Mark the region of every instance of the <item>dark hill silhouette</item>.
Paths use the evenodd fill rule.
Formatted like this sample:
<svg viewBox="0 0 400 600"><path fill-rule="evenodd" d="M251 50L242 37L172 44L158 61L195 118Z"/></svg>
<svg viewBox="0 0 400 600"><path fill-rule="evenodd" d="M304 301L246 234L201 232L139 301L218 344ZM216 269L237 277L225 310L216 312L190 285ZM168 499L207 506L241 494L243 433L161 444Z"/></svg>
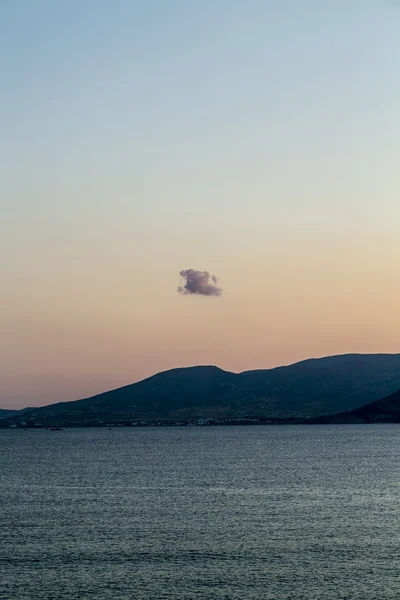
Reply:
<svg viewBox="0 0 400 600"><path fill-rule="evenodd" d="M18 410L0 409L0 419L8 418L13 416L19 413L19 411Z"/></svg>
<svg viewBox="0 0 400 600"><path fill-rule="evenodd" d="M227 372L212 366L205 366L175 369L158 374L137 383L81 400L54 404L24 412L23 419L28 423L71 425L80 425L140 421L155 422L206 419L230 419L247 417L284 418L301 418L347 411L377 400L400 388L400 355L358 355L354 354L307 360L288 366L265 370L249 371L238 374ZM0 426L9 426L22 420L19 416L1 420Z"/></svg>
<svg viewBox="0 0 400 600"><path fill-rule="evenodd" d="M327 415L307 420L306 422L318 424L345 424L368 423L400 423L400 388L398 391L377 401L365 405L355 409L331 415Z"/></svg>

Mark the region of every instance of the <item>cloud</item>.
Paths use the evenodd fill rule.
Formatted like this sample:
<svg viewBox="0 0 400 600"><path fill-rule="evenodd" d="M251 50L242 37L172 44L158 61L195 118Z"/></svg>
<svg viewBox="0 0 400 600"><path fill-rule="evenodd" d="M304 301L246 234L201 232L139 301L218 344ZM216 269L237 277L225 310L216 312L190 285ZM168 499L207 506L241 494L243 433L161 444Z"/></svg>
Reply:
<svg viewBox="0 0 400 600"><path fill-rule="evenodd" d="M178 293L186 295L193 295L193 294L209 296L221 296L223 290L216 285L218 281L215 276L206 271L199 271L192 269L187 269L180 272L181 277L186 280L183 286L178 287Z"/></svg>

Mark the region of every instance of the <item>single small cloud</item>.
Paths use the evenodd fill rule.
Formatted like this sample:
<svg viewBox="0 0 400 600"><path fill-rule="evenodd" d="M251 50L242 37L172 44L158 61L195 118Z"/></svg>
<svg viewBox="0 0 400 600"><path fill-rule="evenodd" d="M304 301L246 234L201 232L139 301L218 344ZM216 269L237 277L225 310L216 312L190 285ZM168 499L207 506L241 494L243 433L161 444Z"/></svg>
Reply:
<svg viewBox="0 0 400 600"><path fill-rule="evenodd" d="M209 296L221 296L223 290L216 285L218 281L215 276L206 271L199 271L192 269L189 269L180 271L180 275L185 281L184 285L178 287L178 293L185 295L193 295L193 294Z"/></svg>

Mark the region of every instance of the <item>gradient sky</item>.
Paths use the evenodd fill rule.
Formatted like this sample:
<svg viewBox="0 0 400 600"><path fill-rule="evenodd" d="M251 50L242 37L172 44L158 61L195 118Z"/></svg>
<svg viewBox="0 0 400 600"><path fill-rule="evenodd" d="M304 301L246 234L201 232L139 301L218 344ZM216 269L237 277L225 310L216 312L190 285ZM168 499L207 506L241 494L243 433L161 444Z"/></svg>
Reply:
<svg viewBox="0 0 400 600"><path fill-rule="evenodd" d="M184 0L64 0L3 0L0 4L0 167L0 286L0 406L4 408L44 404L89 395L138 380L160 370L192 364L215 364L234 371L285 364L308 357L351 352L400 352L400 168L400 6L396 0L206 0L199 2ZM220 298L178 296L180 269L206 269L218 276L225 294Z"/></svg>

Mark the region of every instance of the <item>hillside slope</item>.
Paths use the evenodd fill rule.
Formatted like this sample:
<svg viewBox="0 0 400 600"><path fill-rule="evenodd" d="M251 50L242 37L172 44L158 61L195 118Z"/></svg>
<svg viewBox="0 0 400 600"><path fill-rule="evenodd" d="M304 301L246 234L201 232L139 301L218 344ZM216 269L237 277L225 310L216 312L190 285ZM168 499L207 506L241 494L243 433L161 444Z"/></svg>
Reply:
<svg viewBox="0 0 400 600"><path fill-rule="evenodd" d="M239 374L227 372L212 366L205 366L176 369L160 373L137 383L81 400L59 403L27 411L11 418L1 420L0 427L6 427L18 423L49 425L87 425L139 421L153 422L176 421L187 421L201 419L228 419L249 416L272 418L293 418L310 417L347 411L384 397L400 388L400 355L344 355L303 361L289 366L266 370L250 371Z"/></svg>
<svg viewBox="0 0 400 600"><path fill-rule="evenodd" d="M11 417L16 415L21 411L16 410L6 409L0 409L0 419L10 418Z"/></svg>
<svg viewBox="0 0 400 600"><path fill-rule="evenodd" d="M355 409L330 415L326 415L306 420L311 424L333 424L386 423L400 423L400 388L398 391L377 401L367 404Z"/></svg>

